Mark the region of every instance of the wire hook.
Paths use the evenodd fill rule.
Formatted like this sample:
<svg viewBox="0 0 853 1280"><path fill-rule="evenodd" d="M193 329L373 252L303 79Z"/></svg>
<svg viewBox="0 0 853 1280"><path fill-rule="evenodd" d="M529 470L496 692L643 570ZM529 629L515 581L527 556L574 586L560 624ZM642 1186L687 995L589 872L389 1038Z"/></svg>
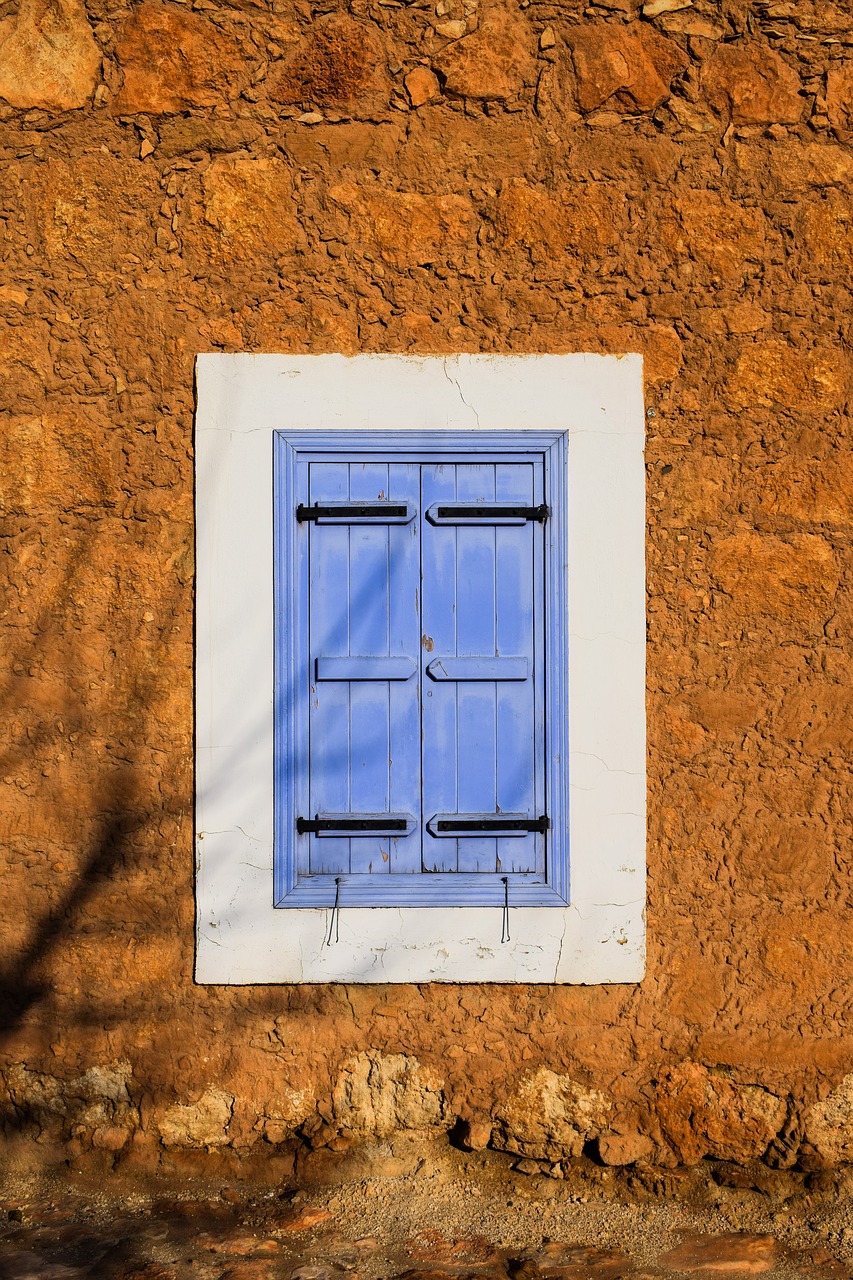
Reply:
<svg viewBox="0 0 853 1280"><path fill-rule="evenodd" d="M325 945L329 948L332 944L332 934L334 929L334 940L337 944L339 940L339 905L341 878L336 876L335 881L336 887L335 898L329 922L329 929Z"/></svg>

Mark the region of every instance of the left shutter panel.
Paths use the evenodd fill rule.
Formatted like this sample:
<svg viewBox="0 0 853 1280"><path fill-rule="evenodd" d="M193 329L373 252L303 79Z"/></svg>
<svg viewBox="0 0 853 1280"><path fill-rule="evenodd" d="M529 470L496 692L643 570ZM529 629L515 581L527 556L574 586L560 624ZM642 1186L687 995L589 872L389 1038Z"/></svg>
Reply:
<svg viewBox="0 0 853 1280"><path fill-rule="evenodd" d="M419 555L419 469L417 465L343 460L309 464L308 507L328 508L327 515L308 520L309 560L309 812L303 816L315 825L302 836L308 851L299 858L301 874L351 876L416 872L420 870ZM404 504L412 518L401 521L398 508ZM386 521L381 503L390 504Z"/></svg>

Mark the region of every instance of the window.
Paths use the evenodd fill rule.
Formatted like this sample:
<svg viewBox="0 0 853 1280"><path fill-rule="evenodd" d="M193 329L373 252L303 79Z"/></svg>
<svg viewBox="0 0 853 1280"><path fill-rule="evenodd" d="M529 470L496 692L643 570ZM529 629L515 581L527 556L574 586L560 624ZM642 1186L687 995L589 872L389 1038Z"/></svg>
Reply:
<svg viewBox="0 0 853 1280"><path fill-rule="evenodd" d="M564 576L552 571L565 539L565 433L480 433L476 440L449 432L418 432L416 441L381 432L277 433L274 440L276 577L276 905L283 907L357 905L366 906L565 905L568 889L568 829L565 800L568 711L562 671L566 670Z"/></svg>
<svg viewBox="0 0 853 1280"><path fill-rule="evenodd" d="M198 363L197 474L197 978L209 982L334 981L629 981L641 977L643 960L644 774L643 421L639 357L354 357L202 356Z"/></svg>

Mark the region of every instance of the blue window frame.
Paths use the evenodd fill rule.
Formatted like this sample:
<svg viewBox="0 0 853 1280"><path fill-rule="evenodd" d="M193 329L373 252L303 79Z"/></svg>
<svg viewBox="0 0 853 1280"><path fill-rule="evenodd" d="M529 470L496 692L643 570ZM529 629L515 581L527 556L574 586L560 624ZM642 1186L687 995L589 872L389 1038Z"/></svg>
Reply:
<svg viewBox="0 0 853 1280"><path fill-rule="evenodd" d="M282 431L274 433L275 641L275 905L280 907L357 906L476 906L565 904L568 898L568 651L566 557L567 438L563 432L461 432Z"/></svg>

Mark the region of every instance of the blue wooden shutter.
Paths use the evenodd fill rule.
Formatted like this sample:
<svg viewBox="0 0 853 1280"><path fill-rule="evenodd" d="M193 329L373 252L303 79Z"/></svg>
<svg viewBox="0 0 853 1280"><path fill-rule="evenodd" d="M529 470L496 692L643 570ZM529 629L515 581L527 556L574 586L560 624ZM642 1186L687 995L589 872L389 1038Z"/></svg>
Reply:
<svg viewBox="0 0 853 1280"><path fill-rule="evenodd" d="M307 510L303 514L309 541L309 755L308 820L320 829L309 831L309 875L386 875L420 870L419 665L419 468L414 464L333 461L310 463Z"/></svg>
<svg viewBox="0 0 853 1280"><path fill-rule="evenodd" d="M542 471L531 464L486 463L424 466L422 473L422 523L423 729L423 867L426 872L482 873L545 872L543 833L512 830L544 815L544 736L542 694L542 622L541 527L536 520L507 511L531 509L542 503Z"/></svg>
<svg viewBox="0 0 853 1280"><path fill-rule="evenodd" d="M510 902L542 905L565 900L567 853L563 765L565 705L560 618L564 617L558 537L550 506L564 468L549 469L549 454L524 437L448 441L438 431L420 436L421 448L397 448L365 432L350 446L345 432L306 442L303 454L283 437L277 456L277 628L277 905L331 906L339 892L345 905L500 905L509 886Z"/></svg>

